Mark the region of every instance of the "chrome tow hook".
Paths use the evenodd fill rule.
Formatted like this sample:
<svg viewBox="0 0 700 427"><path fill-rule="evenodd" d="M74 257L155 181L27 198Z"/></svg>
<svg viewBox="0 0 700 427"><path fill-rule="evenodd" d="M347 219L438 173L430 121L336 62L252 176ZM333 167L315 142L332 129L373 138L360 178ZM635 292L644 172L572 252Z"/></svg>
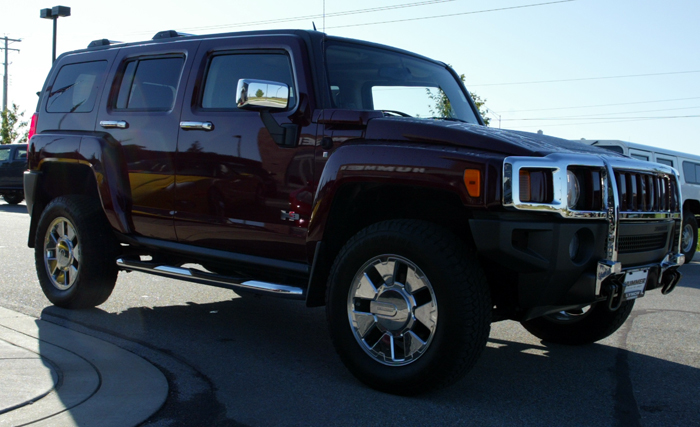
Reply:
<svg viewBox="0 0 700 427"><path fill-rule="evenodd" d="M675 270L669 270L665 272L662 278L662 285L661 294L666 295L673 291L678 283L679 283L682 277L681 273L674 269Z"/></svg>
<svg viewBox="0 0 700 427"><path fill-rule="evenodd" d="M621 305L622 301L622 285L613 281L614 280L609 280L604 284L604 288L607 294L607 299L608 309L611 311L615 311L619 309Z"/></svg>

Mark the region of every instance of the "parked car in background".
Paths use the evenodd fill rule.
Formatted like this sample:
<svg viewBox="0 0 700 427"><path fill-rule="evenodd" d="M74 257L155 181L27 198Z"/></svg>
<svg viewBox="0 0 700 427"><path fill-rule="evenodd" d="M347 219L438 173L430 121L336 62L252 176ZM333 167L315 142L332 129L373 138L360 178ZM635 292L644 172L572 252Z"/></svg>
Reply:
<svg viewBox="0 0 700 427"><path fill-rule="evenodd" d="M24 200L23 181L23 174L27 167L27 144L9 144L5 145L0 145L0 194L8 204L17 204Z"/></svg>
<svg viewBox="0 0 700 427"><path fill-rule="evenodd" d="M657 147L619 140L580 140L582 142L627 155L635 159L655 162L676 168L679 172L681 185L683 213L683 221L681 249L686 258L686 262L690 262L695 254L698 243L698 228L696 216L700 215L700 156L675 151Z"/></svg>

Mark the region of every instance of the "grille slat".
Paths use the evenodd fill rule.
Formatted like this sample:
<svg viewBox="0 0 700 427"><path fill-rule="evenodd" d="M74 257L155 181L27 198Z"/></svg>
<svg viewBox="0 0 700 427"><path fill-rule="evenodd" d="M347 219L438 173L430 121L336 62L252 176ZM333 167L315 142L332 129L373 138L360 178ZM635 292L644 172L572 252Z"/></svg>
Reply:
<svg viewBox="0 0 700 427"><path fill-rule="evenodd" d="M676 183L674 178L673 181L669 175L659 175L651 173L624 171L615 171L615 176L620 203L621 212L649 213L673 211L677 210Z"/></svg>
<svg viewBox="0 0 700 427"><path fill-rule="evenodd" d="M635 236L622 236L620 237L618 249L620 253L630 253L648 251L664 248L666 245L667 233L662 233L660 234L655 234Z"/></svg>

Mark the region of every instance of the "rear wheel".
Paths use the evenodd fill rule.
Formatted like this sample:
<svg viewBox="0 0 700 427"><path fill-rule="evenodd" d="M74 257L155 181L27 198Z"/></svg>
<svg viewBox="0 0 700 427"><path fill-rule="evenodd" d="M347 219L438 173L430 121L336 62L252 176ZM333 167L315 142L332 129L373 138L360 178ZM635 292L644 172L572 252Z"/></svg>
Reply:
<svg viewBox="0 0 700 427"><path fill-rule="evenodd" d="M378 390L397 394L410 395L449 385L462 377L474 364L483 350L489 333L491 306L488 286L481 268L462 242L447 231L431 223L409 220L394 220L376 224L361 231L348 242L336 258L329 280L327 313L332 340L339 355L347 367L358 379Z"/></svg>
<svg viewBox="0 0 700 427"><path fill-rule="evenodd" d="M118 272L115 260L118 247L110 227L99 204L86 196L72 195L54 199L43 212L39 221L35 244L35 258L37 273L44 294L55 305L65 308L87 308L96 306L106 301L113 289Z"/></svg>
<svg viewBox="0 0 700 427"><path fill-rule="evenodd" d="M685 212L683 222L683 226L681 234L681 251L685 256L685 262L689 263L695 254L698 242L698 227L696 218L692 212Z"/></svg>
<svg viewBox="0 0 700 427"><path fill-rule="evenodd" d="M542 340L558 344L575 345L582 345L592 343L607 337L619 329L629 316L636 300L630 300L622 303L619 309L615 311L610 311L605 303L597 303L580 310L564 311L521 322L525 329Z"/></svg>

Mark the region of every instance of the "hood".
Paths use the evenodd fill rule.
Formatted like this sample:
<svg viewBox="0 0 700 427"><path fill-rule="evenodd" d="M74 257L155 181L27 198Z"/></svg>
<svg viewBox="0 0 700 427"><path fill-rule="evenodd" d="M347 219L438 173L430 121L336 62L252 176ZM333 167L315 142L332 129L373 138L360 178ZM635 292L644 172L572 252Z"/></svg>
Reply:
<svg viewBox="0 0 700 427"><path fill-rule="evenodd" d="M554 153L579 153L620 157L625 157L616 153L579 142L562 139L545 135L511 130L497 129L480 125L446 120L435 120L400 118L379 118L370 120L367 126L365 138L369 140L401 140L444 144L477 149L481 151L501 153L505 155L528 156L544 156Z"/></svg>

